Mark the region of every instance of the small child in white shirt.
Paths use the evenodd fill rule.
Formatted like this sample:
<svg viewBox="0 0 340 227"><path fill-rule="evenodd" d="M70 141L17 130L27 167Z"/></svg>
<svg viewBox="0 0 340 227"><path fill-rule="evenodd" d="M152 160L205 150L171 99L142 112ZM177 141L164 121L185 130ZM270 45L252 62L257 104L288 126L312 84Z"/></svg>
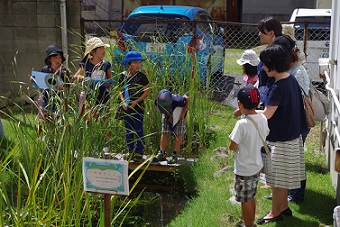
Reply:
<svg viewBox="0 0 340 227"><path fill-rule="evenodd" d="M235 177L235 183L234 187L235 191L235 197L236 201L241 202L242 208L242 214L244 222L244 226L254 226L256 204L254 196L256 195L258 181L259 181L260 170L262 169L263 165L260 151L263 144L262 140L259 134L259 132L264 140L269 133L269 129L266 117L262 114L255 112L260 100L260 97L258 89L252 86L247 86L240 89L237 96L239 109L244 117L237 121L233 130L229 137L231 140L229 146L230 149L236 152L235 157L234 169ZM256 127L254 123L257 124L258 130ZM248 118L252 118L253 122Z"/></svg>

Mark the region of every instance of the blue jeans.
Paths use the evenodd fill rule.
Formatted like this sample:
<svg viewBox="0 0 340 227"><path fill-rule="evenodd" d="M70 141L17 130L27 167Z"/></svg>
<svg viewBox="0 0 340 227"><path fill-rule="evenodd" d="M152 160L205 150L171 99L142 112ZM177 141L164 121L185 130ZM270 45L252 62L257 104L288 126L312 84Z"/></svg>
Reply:
<svg viewBox="0 0 340 227"><path fill-rule="evenodd" d="M296 203L303 202L304 200L306 184L306 180L303 180L300 182L301 186L300 188L294 189L289 190L288 197L288 199L293 200L293 202L298 202ZM310 129L307 130L307 131L301 134L303 142L303 146L304 146L306 138L310 131Z"/></svg>
<svg viewBox="0 0 340 227"><path fill-rule="evenodd" d="M291 201L294 202L299 203L304 201L305 192L306 184L306 180L303 180L300 182L301 186L300 188L294 189L289 190L288 197L289 200L293 200Z"/></svg>
<svg viewBox="0 0 340 227"><path fill-rule="evenodd" d="M143 153L144 149L144 134L143 127L144 113L131 112L124 116L124 120L126 131L126 150L130 152Z"/></svg>

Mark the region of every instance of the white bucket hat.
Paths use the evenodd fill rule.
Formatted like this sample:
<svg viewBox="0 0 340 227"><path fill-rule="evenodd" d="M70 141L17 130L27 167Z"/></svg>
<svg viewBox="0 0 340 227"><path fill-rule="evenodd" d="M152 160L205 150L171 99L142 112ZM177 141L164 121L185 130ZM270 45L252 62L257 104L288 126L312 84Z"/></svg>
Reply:
<svg viewBox="0 0 340 227"><path fill-rule="evenodd" d="M110 47L110 45L109 44L105 44L101 39L97 37L94 37L90 39L86 42L86 49L84 54L84 58L85 57L93 50L99 47Z"/></svg>
<svg viewBox="0 0 340 227"><path fill-rule="evenodd" d="M258 65L260 61L258 57L257 56L256 52L253 50L245 50L242 55L240 59L236 60L236 61L239 65L243 65L248 63L249 64L253 66L257 66Z"/></svg>
<svg viewBox="0 0 340 227"><path fill-rule="evenodd" d="M294 30L293 25L289 24L283 24L282 27L282 34L285 35L289 36L295 43L298 40L295 37L295 28Z"/></svg>

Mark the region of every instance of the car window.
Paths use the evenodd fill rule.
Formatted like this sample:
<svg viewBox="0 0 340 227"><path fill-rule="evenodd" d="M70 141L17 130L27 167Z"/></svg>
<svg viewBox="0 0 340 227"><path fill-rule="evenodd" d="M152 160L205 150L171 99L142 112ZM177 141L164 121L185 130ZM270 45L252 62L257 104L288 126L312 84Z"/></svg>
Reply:
<svg viewBox="0 0 340 227"><path fill-rule="evenodd" d="M331 20L332 19L328 16L306 16L304 17L296 17L295 20L296 23L303 22L308 22L312 24L321 24L323 23L330 24Z"/></svg>
<svg viewBox="0 0 340 227"><path fill-rule="evenodd" d="M145 40L150 36L158 37L160 40L157 41L162 41L176 42L179 36L192 35L193 33L193 26L191 22L186 17L174 15L169 15L163 14L165 15L138 15L130 17L126 23L125 22L121 29L121 32L134 36L139 37L144 37ZM182 22L187 21L189 22ZM175 21L178 20L178 22Z"/></svg>
<svg viewBox="0 0 340 227"><path fill-rule="evenodd" d="M314 41L319 41L330 40L330 28L331 18L328 16L307 16L305 17L296 17L294 26L295 30L295 35L298 41L299 40L303 40L304 34L304 23L307 23L308 33L307 40Z"/></svg>
<svg viewBox="0 0 340 227"><path fill-rule="evenodd" d="M198 26L202 32L208 34L212 35L213 34L213 30L214 28L212 24L208 23L198 23ZM194 20L198 21L209 22L207 21L212 21L212 19L209 15L204 12L199 12L195 15Z"/></svg>

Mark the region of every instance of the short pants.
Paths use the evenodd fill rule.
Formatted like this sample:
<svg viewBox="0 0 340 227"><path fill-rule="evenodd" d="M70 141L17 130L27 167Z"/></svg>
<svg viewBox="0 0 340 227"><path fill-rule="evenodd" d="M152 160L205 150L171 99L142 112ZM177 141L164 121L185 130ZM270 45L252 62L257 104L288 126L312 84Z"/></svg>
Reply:
<svg viewBox="0 0 340 227"><path fill-rule="evenodd" d="M179 120L175 126L173 127L172 128L172 123L170 123L167 117L166 118L164 114L162 114L162 134L167 134L171 131L174 136L179 136L185 133L186 129L185 125L186 123L186 119Z"/></svg>
<svg viewBox="0 0 340 227"><path fill-rule="evenodd" d="M239 202L248 202L252 200L256 194L257 190L257 186L259 179L260 173L257 173L257 174L250 176L243 176L235 175L235 182L234 186L235 192L235 200Z"/></svg>

